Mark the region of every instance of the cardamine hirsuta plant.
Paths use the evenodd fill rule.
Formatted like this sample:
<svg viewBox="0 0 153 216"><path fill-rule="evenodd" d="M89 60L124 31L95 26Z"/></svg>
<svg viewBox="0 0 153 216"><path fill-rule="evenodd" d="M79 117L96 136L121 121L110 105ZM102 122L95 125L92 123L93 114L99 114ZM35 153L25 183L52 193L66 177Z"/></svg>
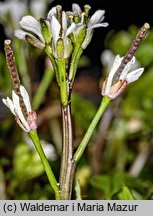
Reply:
<svg viewBox="0 0 153 216"><path fill-rule="evenodd" d="M145 23L139 31L129 49L123 57L117 55L107 77L102 85L102 94L101 103L90 125L78 147L74 150L73 143L73 132L71 112L71 95L79 61L82 54L92 39L95 28L103 27L107 27L108 23L104 22L104 18L105 11L99 9L92 15L90 15L91 6L85 5L83 11L78 4L72 4L72 11L63 11L62 6L58 5L50 10L45 20L41 18L38 20L29 15L23 17L20 22L21 29L15 30L15 36L20 39L25 41L36 47L44 52L51 62L56 78L57 84L59 88L61 105L62 133L62 143L61 164L59 172L59 180L55 178L55 176L44 152L37 132L37 113L32 109L28 93L21 83L17 69L11 40L5 40L4 44L7 63L13 85L12 98L11 100L8 96L5 100L3 97L3 103L8 107L15 117L17 123L30 137L40 157L50 184L55 194L55 198L58 200L68 200L72 198L73 183L77 164L82 156L89 141L97 125L103 114L111 102L120 95L125 89L127 85L139 79L145 69L143 68L132 69L135 63L135 59L134 55L141 42L142 42L149 28L149 24Z"/></svg>

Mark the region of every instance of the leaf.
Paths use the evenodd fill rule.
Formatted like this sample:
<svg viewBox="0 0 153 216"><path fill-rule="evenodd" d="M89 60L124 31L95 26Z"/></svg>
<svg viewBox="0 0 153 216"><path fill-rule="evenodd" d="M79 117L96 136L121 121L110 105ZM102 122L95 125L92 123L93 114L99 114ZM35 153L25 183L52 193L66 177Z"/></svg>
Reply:
<svg viewBox="0 0 153 216"><path fill-rule="evenodd" d="M122 192L118 193L118 196L119 200L134 200L134 198L131 192L127 186L123 186L121 191Z"/></svg>
<svg viewBox="0 0 153 216"><path fill-rule="evenodd" d="M28 145L24 143L20 144L19 144L16 149L15 152L13 164L14 164L14 173L15 177L19 180L25 180L34 178L40 175L44 172L44 169L40 159L36 151L32 149L30 149Z"/></svg>
<svg viewBox="0 0 153 216"><path fill-rule="evenodd" d="M95 176L90 179L90 182L93 187L99 190L101 190L104 195L105 199L111 199L111 178L108 176L106 175L102 175L104 176Z"/></svg>
<svg viewBox="0 0 153 216"><path fill-rule="evenodd" d="M79 180L77 180L75 186L75 187L76 200L82 200L81 194L81 190Z"/></svg>

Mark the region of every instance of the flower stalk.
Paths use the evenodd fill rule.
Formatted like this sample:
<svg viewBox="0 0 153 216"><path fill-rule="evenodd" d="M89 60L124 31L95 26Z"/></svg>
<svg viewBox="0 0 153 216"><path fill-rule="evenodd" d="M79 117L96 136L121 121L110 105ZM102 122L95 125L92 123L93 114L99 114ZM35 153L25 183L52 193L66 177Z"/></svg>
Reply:
<svg viewBox="0 0 153 216"><path fill-rule="evenodd" d="M102 101L101 102L100 106L93 119L90 125L81 142L73 157L73 160L75 164L77 163L83 154L86 147L96 127L100 119L105 111L109 105L111 101L111 99L107 97L103 97Z"/></svg>
<svg viewBox="0 0 153 216"><path fill-rule="evenodd" d="M83 48L82 50L81 46L77 46L77 44L75 45L74 46L71 59L70 63L69 76L68 78L70 83L70 88L71 90L74 82L74 81L78 65L80 58L83 52Z"/></svg>
<svg viewBox="0 0 153 216"><path fill-rule="evenodd" d="M56 199L60 199L60 194L59 185L56 180L52 170L49 163L43 150L36 130L37 128L37 121L36 123L37 118L36 113L32 110L30 100L28 93L25 88L21 85L16 67L14 54L13 51L10 40L5 40L4 47L5 45L5 51L7 63L11 78L13 85L15 91L12 91L12 101L10 98L2 99L3 103L8 107L15 117L17 122L22 129L29 134L30 137L33 142L38 153L40 157L46 173L49 181L55 193L55 195Z"/></svg>
<svg viewBox="0 0 153 216"><path fill-rule="evenodd" d="M52 186L53 189L55 193L55 197L57 201L58 200L60 199L60 193L59 184L57 182L53 172L48 161L44 152L41 145L40 141L38 137L37 132L38 131L34 130L29 132L29 135L34 144L37 151L40 157L45 170L47 176L51 186Z"/></svg>

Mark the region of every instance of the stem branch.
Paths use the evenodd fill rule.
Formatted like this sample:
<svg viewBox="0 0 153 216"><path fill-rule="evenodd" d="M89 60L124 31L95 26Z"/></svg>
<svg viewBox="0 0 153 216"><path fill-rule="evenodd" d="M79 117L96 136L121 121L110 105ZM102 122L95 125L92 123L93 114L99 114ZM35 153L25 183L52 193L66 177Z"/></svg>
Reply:
<svg viewBox="0 0 153 216"><path fill-rule="evenodd" d="M110 103L111 101L111 99L107 97L104 97L98 110L89 127L84 137L75 153L73 159L74 163L77 163L81 157L84 152L85 149L93 133L95 128L104 112Z"/></svg>
<svg viewBox="0 0 153 216"><path fill-rule="evenodd" d="M53 190L54 190L56 199L59 200L60 198L60 193L59 186L57 182L53 172L47 159L45 154L43 150L36 130L32 130L34 131L29 132L29 135L34 144L37 151L40 157L42 162L47 176L51 186L52 186Z"/></svg>

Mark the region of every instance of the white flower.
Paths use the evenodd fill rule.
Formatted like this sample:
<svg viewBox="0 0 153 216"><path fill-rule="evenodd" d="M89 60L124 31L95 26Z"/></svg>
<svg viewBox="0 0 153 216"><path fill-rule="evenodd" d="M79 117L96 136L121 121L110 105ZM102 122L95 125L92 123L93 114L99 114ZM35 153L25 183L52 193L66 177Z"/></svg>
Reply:
<svg viewBox="0 0 153 216"><path fill-rule="evenodd" d="M26 15L28 16L24 16L19 23L21 27L24 30L15 30L14 34L15 34L16 37L22 40L26 40L26 36L28 35L29 37L33 39L33 41L37 41L38 44L38 41L40 46L40 47L44 48L45 46L45 41L42 35L40 22L33 17L34 16ZM48 25L49 25L48 21L45 21L47 26ZM39 41L38 40L39 38Z"/></svg>
<svg viewBox="0 0 153 216"><path fill-rule="evenodd" d="M5 27L4 29L6 34L9 36L12 34L12 25L14 29L15 28L18 26L18 23L21 18L24 14L26 12L27 8L25 3L18 0L7 0L4 2L0 2L0 20L3 25L5 22Z"/></svg>
<svg viewBox="0 0 153 216"><path fill-rule="evenodd" d="M62 13L62 23L60 23L56 17L56 7L53 7L49 12L47 16L47 20L43 20L46 26L44 31L46 35L46 29L47 31L47 37L48 41L46 41L44 36L43 35L43 28L41 24L41 21L36 20L33 16L27 15L29 16L24 16L19 23L22 29L23 30L19 30L19 29L15 31L15 36L20 39L22 40L26 40L33 44L35 46L41 49L45 48L45 42L49 43L53 38L53 51L56 57L57 57L56 49L57 49L56 45L59 38L63 40L64 48L64 58L68 58L66 57L69 56L70 51L70 43L69 38L68 36L72 33L76 26L74 22L72 22L69 27L69 25L66 14L63 10Z"/></svg>
<svg viewBox="0 0 153 216"><path fill-rule="evenodd" d="M50 4L55 0L42 0L44 1L40 0L33 0L31 1L30 2L30 10L33 15L37 18L43 17L45 13L47 8L47 4L50 3Z"/></svg>
<svg viewBox="0 0 153 216"><path fill-rule="evenodd" d="M115 56L113 52L110 50L107 49L105 50L101 53L100 59L103 66L108 68L108 70L110 70L112 65L114 61Z"/></svg>
<svg viewBox="0 0 153 216"><path fill-rule="evenodd" d="M53 161L55 161L57 158L56 150L53 144L48 142L45 140L41 140L41 144L45 154L48 160ZM31 150L35 150L35 148L33 144L33 142L25 132L24 137L26 143L27 143Z"/></svg>
<svg viewBox="0 0 153 216"><path fill-rule="evenodd" d="M52 45L54 55L57 59L58 55L57 50L57 43L59 39L62 39L64 47L63 53L63 57L61 58L68 58L72 50L71 43L71 42L68 36L73 32L76 26L74 22L68 27L68 23L67 18L65 11L63 11L62 14L62 24L60 24L58 20L55 16L56 15L52 15L51 20L51 29L53 41L53 47ZM50 12L49 12L50 14L52 13Z"/></svg>
<svg viewBox="0 0 153 216"><path fill-rule="evenodd" d="M103 27L107 27L108 25L108 23L106 22L102 22L104 19L105 10L97 10L91 17L87 22L88 23L84 23L86 22L84 18L85 14L86 16L85 12L83 12L78 4L72 4L72 9L73 13L71 14L76 15L76 14L80 17L80 21L77 25L77 27L73 33L74 35L74 37L78 35L84 26L85 24L86 28L86 35L82 44L82 48L85 49L88 45L90 42L92 38L94 28ZM88 11L90 8L90 6L88 6Z"/></svg>
<svg viewBox="0 0 153 216"><path fill-rule="evenodd" d="M25 104L27 116L27 120L23 113L22 109L20 105L20 100L18 95L13 91L12 92L12 101L8 96L7 99L2 98L3 103L9 108L11 112L15 115L17 122L22 129L27 132L32 131L30 130L35 130L37 128L36 119L36 115L34 111L32 111L30 101L29 96L25 88L21 85L20 88L20 92L23 99L24 104Z"/></svg>
<svg viewBox="0 0 153 216"><path fill-rule="evenodd" d="M135 70L132 70L133 67L135 63L135 57L132 58L131 61L128 62L121 73L121 74L118 74L118 71L119 68L122 62L123 56L122 58L118 55L117 55L112 66L109 74L107 79L104 81L102 89L102 95L105 96L110 97L108 98L114 99L123 92L124 89L126 88L127 84L131 83L137 80L142 74L144 70L144 68L139 68ZM119 75L119 79L118 76L118 75ZM116 80L117 77L117 82Z"/></svg>

